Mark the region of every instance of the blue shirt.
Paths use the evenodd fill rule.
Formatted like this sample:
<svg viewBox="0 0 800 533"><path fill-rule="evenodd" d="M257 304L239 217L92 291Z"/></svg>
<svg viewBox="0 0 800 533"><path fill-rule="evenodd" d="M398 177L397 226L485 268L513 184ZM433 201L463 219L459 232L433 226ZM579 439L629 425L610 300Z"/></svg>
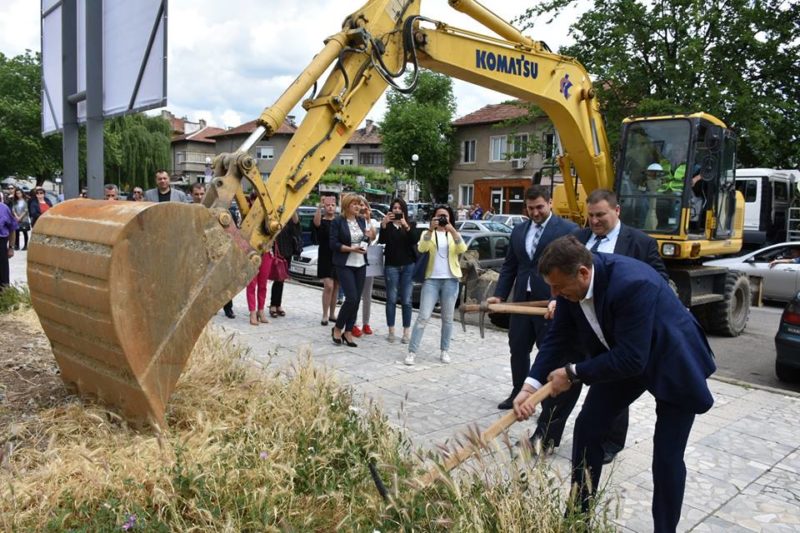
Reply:
<svg viewBox="0 0 800 533"><path fill-rule="evenodd" d="M3 203L0 203L0 238L8 238L11 233L17 231L18 227L16 219L7 205Z"/></svg>

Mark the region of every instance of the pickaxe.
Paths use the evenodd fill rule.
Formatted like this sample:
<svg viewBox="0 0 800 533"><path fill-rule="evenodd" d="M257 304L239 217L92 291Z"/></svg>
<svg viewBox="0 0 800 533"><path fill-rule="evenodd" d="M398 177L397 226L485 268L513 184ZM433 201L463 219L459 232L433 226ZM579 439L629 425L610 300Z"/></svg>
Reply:
<svg viewBox="0 0 800 533"><path fill-rule="evenodd" d="M466 313L473 312L480 312L479 319L480 338L484 338L485 330L485 316L487 312L494 313L522 314L527 315L537 315L542 316L547 313L547 306L549 302L546 299L541 301L533 301L489 304L486 300L478 304L467 304L461 303L459 306L461 321L463 330L466 331L466 324L465 319Z"/></svg>

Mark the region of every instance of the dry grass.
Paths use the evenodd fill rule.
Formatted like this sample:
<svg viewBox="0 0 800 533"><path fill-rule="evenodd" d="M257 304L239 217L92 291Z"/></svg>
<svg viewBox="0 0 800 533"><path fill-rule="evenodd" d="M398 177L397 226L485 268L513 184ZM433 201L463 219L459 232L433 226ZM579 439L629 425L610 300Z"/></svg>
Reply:
<svg viewBox="0 0 800 533"><path fill-rule="evenodd" d="M168 433L135 430L109 409L53 391L55 399L0 429L0 531L101 531L122 529L156 531L328 531L343 529L358 531L433 530L482 531L566 531L576 528L576 522L564 521L561 483L544 468L524 458L508 461L507 442L482 461L474 461L453 479L419 491L412 480L422 472L420 461L403 434L388 424L385 417L374 405L354 405L351 389L339 385L330 371L315 368L308 354L300 354L294 366L279 370L262 368L229 339L209 330L202 335L170 403ZM389 503L380 499L367 469L367 460L375 461L390 489ZM36 320L29 315L14 315L21 323ZM592 527L606 530L604 520ZM42 387L59 386L43 380Z"/></svg>

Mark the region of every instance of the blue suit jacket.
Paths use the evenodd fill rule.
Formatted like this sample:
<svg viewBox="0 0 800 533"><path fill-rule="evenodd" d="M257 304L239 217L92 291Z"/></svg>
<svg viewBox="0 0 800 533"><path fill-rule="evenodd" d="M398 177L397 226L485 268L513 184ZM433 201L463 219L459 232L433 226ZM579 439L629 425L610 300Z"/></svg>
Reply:
<svg viewBox="0 0 800 533"><path fill-rule="evenodd" d="M343 216L337 216L331 223L329 238L329 245L332 252L332 261L335 266L346 266L346 262L350 252L340 252L341 245L348 246L352 246L350 231L347 221ZM366 231L366 221L362 218L359 217L356 219L363 233ZM367 257L368 256L364 255L365 262L368 264Z"/></svg>
<svg viewBox="0 0 800 533"><path fill-rule="evenodd" d="M526 301L527 282L530 277L532 296L533 300L542 300L549 299L551 294L549 287L538 273L538 261L547 245L552 241L562 236L568 235L578 229L577 224L553 214L550 220L545 227L533 257L530 258L525 246L525 239L532 222L531 220L515 226L512 232L508 251L500 272L494 295L506 300L514 285L514 301Z"/></svg>
<svg viewBox="0 0 800 533"><path fill-rule="evenodd" d="M586 384L632 379L638 379L655 398L679 406L696 413L706 412L714 403L705 379L716 370L712 353L702 329L689 310L684 307L668 284L651 268L634 259L613 254L595 254L594 259L594 305L601 330L611 350L605 348L586 319L580 305L559 297L554 319L542 344L529 375L544 384L548 373L561 365L563 353L575 353L576 348L586 358L576 366L577 375Z"/></svg>
<svg viewBox="0 0 800 533"><path fill-rule="evenodd" d="M656 240L645 233L639 230L620 223L621 225L619 234L614 249L613 253L637 259L648 264L658 272L665 280L669 280L665 265L658 251L658 245ZM590 228L583 228L573 233L581 243L586 244L592 236L592 232Z"/></svg>

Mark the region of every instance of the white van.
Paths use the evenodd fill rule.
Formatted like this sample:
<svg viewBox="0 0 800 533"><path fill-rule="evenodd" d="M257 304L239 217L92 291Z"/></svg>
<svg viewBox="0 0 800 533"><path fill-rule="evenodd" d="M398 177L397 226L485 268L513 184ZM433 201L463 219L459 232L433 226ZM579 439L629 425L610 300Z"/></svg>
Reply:
<svg viewBox="0 0 800 533"><path fill-rule="evenodd" d="M744 245L749 248L756 248L773 243L783 242L787 240L787 222L788 212L793 200L800 197L797 187L800 182L800 170L778 170L766 168L750 168L748 169L736 169L736 189L742 193L745 200L744 223Z"/></svg>

